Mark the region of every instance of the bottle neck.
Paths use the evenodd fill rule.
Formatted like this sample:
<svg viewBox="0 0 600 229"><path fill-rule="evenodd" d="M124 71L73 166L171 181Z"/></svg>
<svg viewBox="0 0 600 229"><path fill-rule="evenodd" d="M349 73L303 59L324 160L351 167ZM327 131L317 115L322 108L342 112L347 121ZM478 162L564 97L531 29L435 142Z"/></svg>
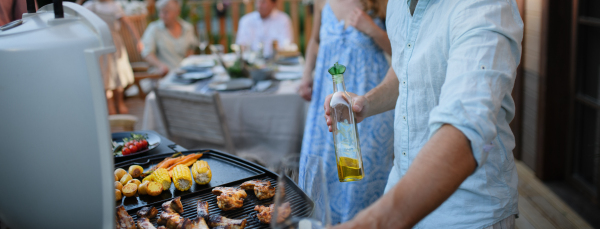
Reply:
<svg viewBox="0 0 600 229"><path fill-rule="evenodd" d="M334 89L334 93L340 91L346 91L344 81L343 75L341 74L331 76L333 77Z"/></svg>

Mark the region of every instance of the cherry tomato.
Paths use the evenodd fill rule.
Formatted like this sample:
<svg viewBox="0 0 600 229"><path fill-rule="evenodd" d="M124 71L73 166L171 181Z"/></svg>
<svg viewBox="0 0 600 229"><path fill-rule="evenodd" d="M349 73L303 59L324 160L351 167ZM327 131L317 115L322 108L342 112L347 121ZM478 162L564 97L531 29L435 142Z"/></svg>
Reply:
<svg viewBox="0 0 600 229"><path fill-rule="evenodd" d="M138 149L135 145L131 145L130 144L129 149L131 152L132 153L134 153L138 151Z"/></svg>
<svg viewBox="0 0 600 229"><path fill-rule="evenodd" d="M144 149L148 148L148 144L147 140L142 140L143 148L146 148Z"/></svg>
<svg viewBox="0 0 600 229"><path fill-rule="evenodd" d="M129 148L124 147L122 150L122 155L125 156L130 154L131 152L129 149Z"/></svg>
<svg viewBox="0 0 600 229"><path fill-rule="evenodd" d="M124 147L127 148L129 147L130 143L131 142L125 142Z"/></svg>
<svg viewBox="0 0 600 229"><path fill-rule="evenodd" d="M143 148L143 143L140 141L136 141L135 146L140 150L144 149Z"/></svg>

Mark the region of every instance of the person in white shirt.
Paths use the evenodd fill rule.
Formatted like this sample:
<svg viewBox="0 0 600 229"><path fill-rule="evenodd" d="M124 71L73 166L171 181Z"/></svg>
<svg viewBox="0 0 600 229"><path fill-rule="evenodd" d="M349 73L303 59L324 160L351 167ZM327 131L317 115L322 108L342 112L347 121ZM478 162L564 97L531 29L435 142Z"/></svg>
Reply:
<svg viewBox="0 0 600 229"><path fill-rule="evenodd" d="M285 46L292 42L292 27L291 20L287 14L276 9L276 0L257 0L256 5L257 11L252 12L245 15L240 19L236 40L236 44L247 46L254 51L259 51L263 47L263 56L271 56L273 53L272 47L273 41L277 41L279 46Z"/></svg>

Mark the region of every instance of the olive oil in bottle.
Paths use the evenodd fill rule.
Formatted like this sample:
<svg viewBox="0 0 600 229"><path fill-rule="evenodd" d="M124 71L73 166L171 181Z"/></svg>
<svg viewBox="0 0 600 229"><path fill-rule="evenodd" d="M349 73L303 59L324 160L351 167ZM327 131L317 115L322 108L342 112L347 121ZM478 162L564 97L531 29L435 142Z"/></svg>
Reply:
<svg viewBox="0 0 600 229"><path fill-rule="evenodd" d="M346 92L343 75L345 71L345 66L336 63L333 67L329 69L329 73L332 74L334 85L334 93L330 102L334 145L337 163L339 182L346 182L362 180L364 176L364 171L356 123L352 109L352 97Z"/></svg>

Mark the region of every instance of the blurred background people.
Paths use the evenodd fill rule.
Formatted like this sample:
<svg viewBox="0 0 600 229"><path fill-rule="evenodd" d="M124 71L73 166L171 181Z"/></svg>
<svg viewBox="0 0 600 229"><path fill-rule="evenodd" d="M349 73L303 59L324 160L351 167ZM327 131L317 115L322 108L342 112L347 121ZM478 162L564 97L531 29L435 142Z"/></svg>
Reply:
<svg viewBox="0 0 600 229"><path fill-rule="evenodd" d="M375 0L362 1L358 0L324 0L315 2L314 26L306 53L306 64L299 92L304 99L311 101L303 137L300 164L299 183L303 189L311 187L302 187L304 180L312 180L314 176L307 167L315 166L305 163L309 155L322 157L328 182L328 191L331 209L332 223L344 222L351 219L356 213L365 208L382 196L392 164L393 148L393 129L394 113L389 111L369 120L365 120L358 125L358 129L365 173L364 180L344 183L339 182L332 134L328 130L324 117L323 105L326 96L333 93L333 84L332 77L327 70L337 62L347 67L344 80L347 91L360 94L365 93L374 88L384 79L389 67L384 52L391 55L391 47L384 24L387 1ZM312 74L315 69L314 80Z"/></svg>
<svg viewBox="0 0 600 229"><path fill-rule="evenodd" d="M239 22L239 28L236 37L236 43L240 45L249 46L251 50L258 51L263 47L263 55L266 57L272 56L274 52L272 48L273 41L277 41L279 46L285 46L291 43L293 38L291 18L287 14L276 9L277 0L256 0L256 11L247 14L242 17Z"/></svg>
<svg viewBox="0 0 600 229"><path fill-rule="evenodd" d="M95 0L91 1L86 1L83 6L93 12L106 22L111 31L116 51L113 53L104 55L99 59L105 87L109 114L117 114L115 113L125 114L130 113L124 101L124 88L133 83L134 79L133 72L129 60L127 51L119 32L121 24L125 25L137 42L140 40L140 36L131 22L127 19L121 6L112 0Z"/></svg>
<svg viewBox="0 0 600 229"><path fill-rule="evenodd" d="M24 0L0 0L0 26L4 25L12 21L17 20L22 18L22 14L27 12L27 8L26 1Z"/></svg>
<svg viewBox="0 0 600 229"><path fill-rule="evenodd" d="M159 12L160 19L154 22L150 23L146 29L142 38L143 48L141 55L148 62L158 69L160 73L165 74L171 69L177 68L182 60L193 53L195 47L198 43L193 26L180 18L180 6L178 1L174 0L161 0L156 5Z"/></svg>

